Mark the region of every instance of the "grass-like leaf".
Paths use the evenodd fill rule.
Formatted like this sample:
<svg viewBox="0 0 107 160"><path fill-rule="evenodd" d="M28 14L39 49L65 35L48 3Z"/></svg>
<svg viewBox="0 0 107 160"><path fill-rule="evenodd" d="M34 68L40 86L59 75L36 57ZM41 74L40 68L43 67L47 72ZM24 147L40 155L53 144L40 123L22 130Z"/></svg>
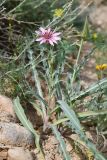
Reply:
<svg viewBox="0 0 107 160"><path fill-rule="evenodd" d="M78 118L80 118L93 117L107 114L107 110L103 110L101 111L102 110L98 111L94 112L96 111L89 111L78 113L77 112ZM57 125L61 123L65 122L69 120L69 118L63 118L56 120L54 123L54 125Z"/></svg>
<svg viewBox="0 0 107 160"><path fill-rule="evenodd" d="M76 101L74 100L80 99L87 96L91 94L97 93L97 92L107 88L107 78L103 79L94 84L84 91L81 91L79 95L73 96L71 99L71 101Z"/></svg>
<svg viewBox="0 0 107 160"><path fill-rule="evenodd" d="M35 138L35 142L36 146L40 152L42 157L44 157L42 153L41 148L39 143L40 139L40 137L36 132L33 127L32 123L28 120L24 112L24 110L21 105L20 102L20 100L18 96L13 102L14 102L14 109L17 116L23 125L25 127L33 134Z"/></svg>
<svg viewBox="0 0 107 160"><path fill-rule="evenodd" d="M36 103L32 102L31 103L32 105L35 110L39 112L39 113L42 117L43 119L43 114L41 109L40 108Z"/></svg>
<svg viewBox="0 0 107 160"><path fill-rule="evenodd" d="M73 130L75 130L75 131L79 136L82 141L83 141L93 154L95 156L96 160L106 160L99 152L96 148L94 144L89 141L87 137L83 131L82 127L77 116L73 110L68 106L66 102L60 100L60 101L57 102L60 104L60 108L64 111L65 115L69 118L70 122L70 124Z"/></svg>
<svg viewBox="0 0 107 160"><path fill-rule="evenodd" d="M56 137L59 142L60 146L60 151L62 152L64 159L65 160L72 160L70 156L66 150L66 145L59 131L58 131L56 126L52 125L51 126L51 127L53 131L53 133L54 133Z"/></svg>

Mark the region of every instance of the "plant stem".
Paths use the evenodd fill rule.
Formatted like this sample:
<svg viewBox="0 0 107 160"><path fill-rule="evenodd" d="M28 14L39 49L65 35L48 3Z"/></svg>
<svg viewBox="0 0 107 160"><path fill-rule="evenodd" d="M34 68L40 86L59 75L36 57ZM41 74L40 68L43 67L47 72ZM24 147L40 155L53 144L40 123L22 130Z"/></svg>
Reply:
<svg viewBox="0 0 107 160"><path fill-rule="evenodd" d="M72 76L71 85L72 87L73 85L73 84L75 77L77 69L78 62L79 60L82 47L83 43L84 40L82 38L80 45L77 57L76 62L74 67L74 71Z"/></svg>
<svg viewBox="0 0 107 160"><path fill-rule="evenodd" d="M32 67L32 71L34 76L35 84L35 89L36 87L38 91L38 95L39 94L42 99L43 97L43 95L40 82L39 78L38 73L33 60L33 56L31 55L33 55L33 51L31 50L29 50L30 58ZM44 125L44 129L45 131L48 122L46 121L48 121L48 117L46 112L46 108L43 102L41 101L40 101L42 108L43 115Z"/></svg>

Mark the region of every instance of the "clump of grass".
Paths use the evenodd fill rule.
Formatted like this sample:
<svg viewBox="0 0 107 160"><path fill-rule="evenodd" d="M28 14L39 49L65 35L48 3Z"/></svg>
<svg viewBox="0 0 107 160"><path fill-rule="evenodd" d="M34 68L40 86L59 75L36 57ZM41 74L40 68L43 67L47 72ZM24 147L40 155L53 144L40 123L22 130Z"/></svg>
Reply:
<svg viewBox="0 0 107 160"><path fill-rule="evenodd" d="M63 154L64 159L68 160L73 159L66 150L66 144L63 138L64 136L59 128L65 128L70 129L72 135L74 133L80 138L77 140L73 140L75 145L75 141L86 148L96 160L104 160L106 159L95 146L86 135L87 127L86 127L89 121L97 132L98 136L100 134L105 137L107 125L106 127L107 116L106 101L107 79L102 76L96 83L84 90L81 85L80 73L82 68L84 68L86 63L98 48L99 41L94 34L94 38L90 32L87 18L84 24L83 31L79 32L73 25L74 21L82 11L80 10L80 6L73 9L73 0L71 1L67 0L62 2L48 2L47 0L41 1L26 0L17 2L5 0L1 4L2 8L7 7L2 12L1 19L6 28L6 44L2 40L2 44L9 47L11 46L12 52L3 47L0 49L1 53L0 61L1 75L1 79L0 81L2 92L15 98L14 104L14 109L22 124L34 134L35 138L35 143L42 156L45 157L41 148L40 138L43 133L50 129L51 131L56 137L60 145L59 149ZM44 42L44 44L39 44L36 40L35 30L37 31L40 26L44 27L45 29L50 28L61 33L61 41L53 46ZM43 124L43 132L36 131L31 123L27 118L21 105L25 100L28 101L41 117ZM86 40L95 44L86 56L82 51L83 45ZM8 86L10 89L12 84L12 89L7 93L4 89ZM62 12L56 14L54 13L60 8ZM15 45L14 42L13 36L15 36ZM88 96L90 99L85 102ZM19 98L14 97L18 96ZM103 46L104 48L105 42Z"/></svg>

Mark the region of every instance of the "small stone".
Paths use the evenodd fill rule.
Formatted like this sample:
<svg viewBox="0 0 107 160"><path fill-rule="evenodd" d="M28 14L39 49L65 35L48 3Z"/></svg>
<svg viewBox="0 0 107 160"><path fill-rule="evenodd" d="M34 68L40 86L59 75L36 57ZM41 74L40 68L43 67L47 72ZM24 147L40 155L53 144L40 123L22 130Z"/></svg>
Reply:
<svg viewBox="0 0 107 160"><path fill-rule="evenodd" d="M0 121L3 122L16 122L16 118L14 117L10 114L6 112L2 111L1 113L0 111Z"/></svg>
<svg viewBox="0 0 107 160"><path fill-rule="evenodd" d="M3 150L1 150L0 153L0 160L8 159L7 158L7 151Z"/></svg>
<svg viewBox="0 0 107 160"><path fill-rule="evenodd" d="M5 96L0 95L0 121L8 122L12 121L16 121L16 119L17 119L13 108L13 104L11 99Z"/></svg>
<svg viewBox="0 0 107 160"><path fill-rule="evenodd" d="M73 149L71 145L71 144L68 143L66 146L67 146L66 149L68 152L71 152Z"/></svg>
<svg viewBox="0 0 107 160"><path fill-rule="evenodd" d="M103 6L98 7L92 10L94 11L90 12L89 17L91 22L94 26L99 27L102 29L106 30L107 28L107 17L106 19L107 11L107 6L101 5Z"/></svg>
<svg viewBox="0 0 107 160"><path fill-rule="evenodd" d="M17 146L26 147L28 148L34 146L34 139L32 133L25 128L17 124L15 124L11 122L10 123L0 122L0 143L7 145Z"/></svg>
<svg viewBox="0 0 107 160"><path fill-rule="evenodd" d="M9 149L8 152L8 159L6 160L33 160L33 158L29 150L25 150L24 148L20 147L14 147L16 148Z"/></svg>

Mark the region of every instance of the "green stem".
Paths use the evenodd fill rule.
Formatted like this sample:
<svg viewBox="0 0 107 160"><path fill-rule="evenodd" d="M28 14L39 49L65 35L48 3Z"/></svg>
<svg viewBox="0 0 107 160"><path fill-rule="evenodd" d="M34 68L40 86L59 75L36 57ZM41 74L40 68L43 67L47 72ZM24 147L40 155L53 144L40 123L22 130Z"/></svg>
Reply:
<svg viewBox="0 0 107 160"><path fill-rule="evenodd" d="M43 95L40 82L37 70L36 69L33 59L33 55L32 57L33 51L31 50L29 50L30 57L32 68L33 73L35 82L35 87L36 87L41 98L43 98ZM43 128L46 128L46 124L48 119L46 111L46 108L43 102L41 101L40 101L42 108L44 123L45 127Z"/></svg>
<svg viewBox="0 0 107 160"><path fill-rule="evenodd" d="M19 5L14 8L9 12L7 13L9 14L13 12L19 8L24 4L26 0L23 0Z"/></svg>
<svg viewBox="0 0 107 160"><path fill-rule="evenodd" d="M73 86L73 82L74 82L77 69L78 62L79 60L82 47L83 43L84 40L82 38L80 45L77 57L76 62L74 68L74 70L71 81L71 86Z"/></svg>

